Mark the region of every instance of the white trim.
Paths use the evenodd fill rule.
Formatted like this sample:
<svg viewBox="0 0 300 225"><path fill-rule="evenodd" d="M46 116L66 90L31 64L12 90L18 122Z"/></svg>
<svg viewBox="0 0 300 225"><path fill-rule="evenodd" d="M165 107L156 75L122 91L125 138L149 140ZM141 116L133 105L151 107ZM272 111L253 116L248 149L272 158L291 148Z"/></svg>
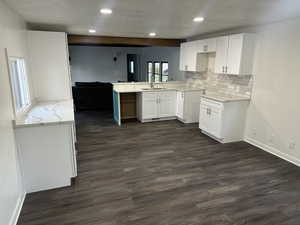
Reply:
<svg viewBox="0 0 300 225"><path fill-rule="evenodd" d="M278 157L295 165L299 167L300 167L300 160L295 157L282 152L280 150L276 149L275 148L262 143L251 138L247 137L245 137L244 141L261 149Z"/></svg>
<svg viewBox="0 0 300 225"><path fill-rule="evenodd" d="M9 225L16 225L18 221L21 211L26 195L26 193L23 193L19 198L16 204L16 206L13 212L12 216L10 220Z"/></svg>

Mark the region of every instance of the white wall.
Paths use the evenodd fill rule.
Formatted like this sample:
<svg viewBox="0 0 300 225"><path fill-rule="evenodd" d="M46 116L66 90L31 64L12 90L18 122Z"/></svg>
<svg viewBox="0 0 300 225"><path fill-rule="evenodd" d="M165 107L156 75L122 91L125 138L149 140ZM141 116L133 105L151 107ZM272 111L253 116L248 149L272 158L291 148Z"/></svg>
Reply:
<svg viewBox="0 0 300 225"><path fill-rule="evenodd" d="M135 48L129 47L112 47L90 46L70 46L69 50L71 58L71 67L72 81L75 82L79 81L86 82L90 82L97 81L106 82L127 81L127 54L136 54L140 55L140 69L141 71L139 81L146 81L146 62L151 60L160 61L168 61L169 63L170 77L174 80L183 80L184 78L183 73L179 71L179 48L173 47L147 47L143 48L139 47ZM112 58L117 56L118 60L115 63Z"/></svg>
<svg viewBox="0 0 300 225"><path fill-rule="evenodd" d="M0 79L0 147L0 225L11 225L15 223L14 219L19 209L20 204L24 195L24 193L20 181L16 154L16 148L13 128L12 126L12 122L14 114L13 111L7 64L5 53L5 48L7 48L10 56L26 57L25 45L26 35L24 22L1 1L0 2Z"/></svg>
<svg viewBox="0 0 300 225"><path fill-rule="evenodd" d="M300 18L266 26L258 32L254 74L254 84L251 103L248 114L246 134L246 140L263 148L271 152L294 162L300 164L300 134L299 130L300 120L300 104L299 100L300 92L300 56L300 28ZM288 147L293 141L296 145L294 150Z"/></svg>

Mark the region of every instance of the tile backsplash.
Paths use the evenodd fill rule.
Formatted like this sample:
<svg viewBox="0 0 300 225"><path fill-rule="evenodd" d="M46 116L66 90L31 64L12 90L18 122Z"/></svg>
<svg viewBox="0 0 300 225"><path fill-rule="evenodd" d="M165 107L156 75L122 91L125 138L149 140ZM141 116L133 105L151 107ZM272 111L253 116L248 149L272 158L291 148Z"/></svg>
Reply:
<svg viewBox="0 0 300 225"><path fill-rule="evenodd" d="M250 76L239 76L233 75L215 74L214 72L215 54L208 54L208 68L206 72L197 73L191 72L186 72L185 75L186 80L189 87L202 87L209 91L217 92L225 94L236 95L248 97L252 96L251 95L252 88L253 82L253 76L249 75Z"/></svg>

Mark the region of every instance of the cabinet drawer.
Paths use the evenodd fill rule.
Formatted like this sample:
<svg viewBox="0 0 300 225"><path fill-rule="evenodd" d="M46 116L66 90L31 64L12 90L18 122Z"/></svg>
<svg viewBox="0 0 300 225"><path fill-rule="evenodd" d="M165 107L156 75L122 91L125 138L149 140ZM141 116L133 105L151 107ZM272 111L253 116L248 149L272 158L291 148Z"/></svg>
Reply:
<svg viewBox="0 0 300 225"><path fill-rule="evenodd" d="M207 107L212 107L214 108L223 109L224 105L223 103L212 100L205 98L202 97L200 103L201 105L205 105Z"/></svg>
<svg viewBox="0 0 300 225"><path fill-rule="evenodd" d="M157 96L157 92L143 92L142 94L142 98L145 99L155 99L156 101Z"/></svg>

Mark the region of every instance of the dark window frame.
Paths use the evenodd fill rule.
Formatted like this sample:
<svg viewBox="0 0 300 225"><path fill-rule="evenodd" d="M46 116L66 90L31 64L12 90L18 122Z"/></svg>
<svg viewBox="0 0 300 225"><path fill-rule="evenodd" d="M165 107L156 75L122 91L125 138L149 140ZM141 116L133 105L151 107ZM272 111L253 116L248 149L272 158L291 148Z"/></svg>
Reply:
<svg viewBox="0 0 300 225"><path fill-rule="evenodd" d="M161 82L162 80L162 68L161 61L154 61L153 64L154 68L153 73L154 82L156 82L155 80L155 76L158 75L159 76L159 81L158 82ZM159 73L158 74L155 72L155 64L159 64Z"/></svg>
<svg viewBox="0 0 300 225"><path fill-rule="evenodd" d="M147 76L148 82L151 82L153 80L154 70L154 65L153 61L147 61ZM152 68L151 75L151 80L149 80L149 73L150 73L149 69L149 65L150 63Z"/></svg>
<svg viewBox="0 0 300 225"><path fill-rule="evenodd" d="M166 83L169 79L169 62L167 61L162 61L161 64L161 82L163 82L163 76L167 76L168 77L167 81L165 81ZM167 64L168 66L168 74L167 75L163 75L163 64Z"/></svg>

